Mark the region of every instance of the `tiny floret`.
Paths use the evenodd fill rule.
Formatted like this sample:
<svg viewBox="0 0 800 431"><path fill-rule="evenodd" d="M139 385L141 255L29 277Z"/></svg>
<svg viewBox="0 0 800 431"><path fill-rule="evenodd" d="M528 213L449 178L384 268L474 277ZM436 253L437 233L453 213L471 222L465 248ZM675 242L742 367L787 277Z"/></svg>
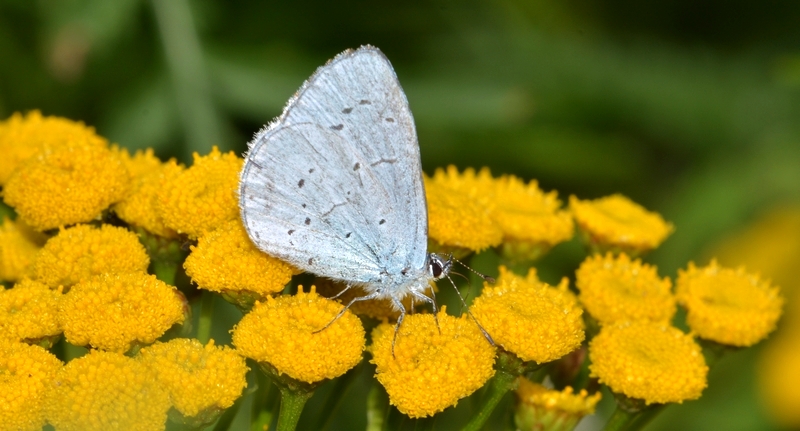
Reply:
<svg viewBox="0 0 800 431"><path fill-rule="evenodd" d="M584 339L583 311L578 305L577 297L568 290L568 283L565 278L556 288L538 280L534 269L525 278L515 275L504 267L500 267L500 274L495 285L485 284L481 295L476 298L471 308L472 312L485 328L497 344L525 361L534 361L541 364L555 360L578 348Z"/></svg>
<svg viewBox="0 0 800 431"><path fill-rule="evenodd" d="M374 329L372 335L373 344L369 348L373 356L372 362L377 366L376 377L386 390L391 404L410 417L415 418L430 416L456 404L459 399L468 396L481 387L494 375L495 350L484 337L473 321L465 316L458 318L447 315L443 309L438 315L438 329L433 314L416 314L407 316L400 327L393 347L395 336L395 324L384 323Z"/></svg>
<svg viewBox="0 0 800 431"><path fill-rule="evenodd" d="M302 292L302 285L294 296L283 295L276 298L268 297L266 302L258 303L249 313L245 315L233 331L233 343L239 353L260 363L267 363L279 372L299 381L311 383L340 376L360 362L365 343L365 332L359 319L348 311L326 327L341 310L342 306L334 301L319 296L312 285L311 292Z"/></svg>
<svg viewBox="0 0 800 431"><path fill-rule="evenodd" d="M708 266L699 268L690 262L688 269L679 271L676 293L679 303L687 309L687 324L699 337L723 344L744 347L753 345L763 339L773 331L782 312L783 300L778 287L772 285L769 281L761 279L757 274L747 273L744 268L732 269L719 266L716 261L712 261Z"/></svg>
<svg viewBox="0 0 800 431"><path fill-rule="evenodd" d="M20 280L26 273L35 258L37 253L44 241L44 236L40 233L34 231L23 223L5 218L0 226L0 280L14 282Z"/></svg>
<svg viewBox="0 0 800 431"><path fill-rule="evenodd" d="M193 239L219 226L225 222L239 218L238 195L239 174L244 161L233 152L221 153L215 146L207 157L194 153L194 164L189 168L178 172L171 168L165 177L157 196L156 207L166 226Z"/></svg>
<svg viewBox="0 0 800 431"><path fill-rule="evenodd" d="M596 392L590 396L584 388L579 393L575 394L573 388L568 386L561 391L549 389L540 384L532 382L521 376L518 380L519 385L516 391L518 405L514 416L517 429L524 430L572 430L584 416L594 414L595 408L601 397L601 392Z"/></svg>
<svg viewBox="0 0 800 431"><path fill-rule="evenodd" d="M215 346L213 340L204 346L198 340L180 338L164 343L158 342L141 350L140 358L155 374L160 385L168 391L172 404L183 416L190 417L212 414L231 407L246 386L245 376L248 370L244 359L231 348L224 346Z"/></svg>
<svg viewBox="0 0 800 431"><path fill-rule="evenodd" d="M669 323L676 311L676 301L671 292L671 283L668 277L659 278L656 267L643 263L639 260L631 260L624 252L615 257L609 252L605 257L598 255L589 256L576 271L576 285L580 293L578 297L589 314L602 324L612 323L617 321L638 320L644 319Z"/></svg>
<svg viewBox="0 0 800 431"><path fill-rule="evenodd" d="M34 342L60 334L61 330L57 320L58 303L62 295L59 290L52 290L44 284L28 279L15 284L13 288L0 291L0 338L17 341Z"/></svg>
<svg viewBox="0 0 800 431"><path fill-rule="evenodd" d="M599 334L591 340L589 347L590 367L591 376L596 377L613 391L637 399L644 400L646 404L661 403L678 403L699 398L707 383L708 368L703 357L700 347L691 336L667 324L641 320L633 322L624 322L603 326Z"/></svg>
<svg viewBox="0 0 800 431"><path fill-rule="evenodd" d="M45 423L45 404L48 397L49 386L54 379L58 370L63 365L55 356L40 346L30 345L16 342L0 341L0 407L0 427L5 430L26 431L36 431L41 430Z"/></svg>
<svg viewBox="0 0 800 431"><path fill-rule="evenodd" d="M181 323L185 320L188 306L184 297L177 289L144 272L120 274L107 274L93 278L75 285L61 300L59 308L58 318L68 342L80 346L88 345L100 349L123 353L131 349L135 344L142 345L151 344L172 326Z"/></svg>
<svg viewBox="0 0 800 431"><path fill-rule="evenodd" d="M107 225L96 228L90 225L79 225L61 231L47 242L38 255L32 266L31 277L46 284L52 288L62 286L66 289L79 282L100 274L146 271L149 264L149 258L137 235L123 228Z"/></svg>
<svg viewBox="0 0 800 431"><path fill-rule="evenodd" d="M168 394L156 381L155 374L141 361L116 353L91 350L89 354L73 360L59 370L52 382L52 395L48 399L46 411L48 421L59 431L98 431L115 430L138 431L153 431L164 430L170 404Z"/></svg>
<svg viewBox="0 0 800 431"><path fill-rule="evenodd" d="M672 232L674 228L672 224L667 222L657 213L651 212L622 195L616 194L594 200L580 200L574 196L570 196L570 208L574 218L584 235L586 241L594 251L623 251L634 257L658 247Z"/></svg>

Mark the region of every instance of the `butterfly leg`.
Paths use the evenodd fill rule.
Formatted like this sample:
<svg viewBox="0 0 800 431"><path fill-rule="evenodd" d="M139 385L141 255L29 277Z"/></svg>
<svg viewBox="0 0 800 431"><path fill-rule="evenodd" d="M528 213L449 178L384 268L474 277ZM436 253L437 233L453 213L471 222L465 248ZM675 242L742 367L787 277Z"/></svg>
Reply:
<svg viewBox="0 0 800 431"><path fill-rule="evenodd" d="M405 307L399 299L395 297L391 297L392 301L396 308L399 308L400 314L396 325L392 343L392 356L395 357L394 350L399 330L399 329L404 319L406 312Z"/></svg>
<svg viewBox="0 0 800 431"><path fill-rule="evenodd" d="M431 297L413 290L411 292L412 298L417 298L423 301L423 302L427 302L432 304L432 309L435 323L441 335L441 331L438 320L438 309L435 298L435 294L432 288L431 290Z"/></svg>
<svg viewBox="0 0 800 431"><path fill-rule="evenodd" d="M334 296L330 298L328 298L334 300L338 298L343 294L349 290L353 286L349 284L347 284L345 288Z"/></svg>
<svg viewBox="0 0 800 431"><path fill-rule="evenodd" d="M364 301L378 298L380 294L380 291L376 291L372 293L365 296L359 297L353 299L344 307L343 307L335 317L323 327L313 332L313 333L317 333L322 331L326 329L342 316L353 304L360 301Z"/></svg>

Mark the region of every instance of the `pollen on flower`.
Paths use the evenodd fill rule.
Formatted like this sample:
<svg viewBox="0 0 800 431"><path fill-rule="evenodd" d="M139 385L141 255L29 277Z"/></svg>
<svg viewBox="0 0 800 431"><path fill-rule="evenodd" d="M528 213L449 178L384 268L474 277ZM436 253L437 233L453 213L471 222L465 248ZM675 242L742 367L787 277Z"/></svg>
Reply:
<svg viewBox="0 0 800 431"><path fill-rule="evenodd" d="M782 312L783 302L779 288L755 274L748 273L741 267L735 270L719 266L715 260L707 266L699 269L691 262L686 270L680 270L676 285L676 295L679 303L687 309L687 324L699 337L723 344L738 346L750 346L760 341L773 331Z"/></svg>
<svg viewBox="0 0 800 431"><path fill-rule="evenodd" d="M565 278L556 288L538 280L533 268L525 278L515 275L504 267L500 267L500 275L494 285L485 284L481 295L475 299L471 308L473 314L489 333L497 344L525 361L534 361L541 364L560 358L580 346L585 336L582 315L583 311L578 305L577 297L568 290L568 282Z"/></svg>
<svg viewBox="0 0 800 431"><path fill-rule="evenodd" d="M72 224L87 222L97 219L105 209L125 196L129 183L129 175L119 156L105 146L101 146L88 138L71 141L51 151L43 150L28 158L13 170L4 187L3 200L17 211L20 219L35 229L42 231Z"/></svg>
<svg viewBox="0 0 800 431"><path fill-rule="evenodd" d="M45 240L43 235L31 229L23 223L6 218L0 226L0 280L13 282L19 280L23 277L35 258L38 251Z"/></svg>
<svg viewBox="0 0 800 431"><path fill-rule="evenodd" d="M231 348L224 346L215 346L213 340L204 346L198 340L180 338L164 343L158 342L141 350L140 358L147 367L155 372L159 384L168 391L173 406L186 417L192 417L226 409L232 406L235 400L241 396L243 388L247 386L245 376L248 370L244 359Z"/></svg>
<svg viewBox="0 0 800 431"><path fill-rule="evenodd" d="M395 333L395 324L382 323L372 331L372 344L369 349L373 356L372 362L377 366L376 377L386 390L391 404L396 406L398 410L413 418L430 416L456 404L458 400L472 394L494 375L495 349L488 342L472 320L464 316L457 318L446 314L444 308L438 315L438 328L432 314L416 314L407 316L400 327L393 353L392 345Z"/></svg>
<svg viewBox="0 0 800 431"><path fill-rule="evenodd" d="M184 264L187 273L200 288L222 293L242 291L248 291L256 293L263 297L282 290L297 270L289 265L260 251L249 238L240 219L226 222L218 228L203 235L199 238L197 246L191 247L191 252Z"/></svg>
<svg viewBox="0 0 800 431"><path fill-rule="evenodd" d="M438 252L453 252L458 255L464 255L499 245L503 237L501 229L491 218L487 208L481 201L473 197L478 191L471 194L465 192L466 185L456 183L459 179L456 167L450 167L446 174L441 170L437 170L433 178L424 177L427 200L428 212L429 237ZM463 174L468 180L470 172L474 177L474 171L469 170Z"/></svg>
<svg viewBox="0 0 800 431"><path fill-rule="evenodd" d="M692 337L667 324L642 320L633 322L622 322L603 326L599 334L591 340L589 347L590 367L591 376L596 377L614 392L623 394L629 397L644 400L646 404L659 403L680 403L685 400L698 399L707 384L707 375L708 369L699 346Z"/></svg>
<svg viewBox="0 0 800 431"><path fill-rule="evenodd" d="M52 290L43 284L29 279L24 279L12 288L0 291L0 334L0 338L18 341L32 342L60 334L61 330L56 317L58 308L58 302L62 294L57 290Z"/></svg>
<svg viewBox="0 0 800 431"><path fill-rule="evenodd" d="M601 393L597 392L589 396L587 391L583 389L576 395L573 388L568 386L562 391L550 389L533 382L521 376L518 380L519 385L516 391L518 406L515 413L515 421L517 428L522 430L545 429L573 429L580 419L595 412L595 408L601 397Z"/></svg>
<svg viewBox="0 0 800 431"><path fill-rule="evenodd" d="M183 322L186 317L186 302L182 294L175 288L144 272L120 274L105 274L74 285L70 291L62 297L59 307L58 318L68 342L80 346L90 345L99 349L123 353L129 350L134 344L145 345L152 343L172 326Z"/></svg>
<svg viewBox="0 0 800 431"><path fill-rule="evenodd" d="M80 225L61 230L55 237L51 238L39 252L31 268L31 277L46 284L52 288L62 286L66 289L74 284L100 274L146 271L149 264L149 258L137 235L123 228L107 225L96 228L89 225Z"/></svg>
<svg viewBox="0 0 800 431"><path fill-rule="evenodd" d="M47 398L49 386L62 364L55 356L43 348L38 346L15 342L1 341L0 346L0 376L2 376L2 390L0 390L0 423L4 429L10 430L27 431L41 430L45 423L45 403Z"/></svg>
<svg viewBox="0 0 800 431"><path fill-rule="evenodd" d="M107 141L102 137L96 134L94 128L85 126L83 122L77 122L61 117L49 116L45 117L38 111L34 110L25 115L15 113L5 121L0 122L0 152L3 156L0 160L0 185L5 185L16 168L23 162L43 151L53 151L74 142L81 142L100 148L107 146Z"/></svg>
<svg viewBox="0 0 800 431"><path fill-rule="evenodd" d="M177 238L177 233L165 225L163 220L156 208L156 196L171 171L180 171L174 160L167 164L162 163L153 153L152 148L145 151L138 151L132 156L125 150L118 150L121 158L131 176L131 187L126 195L121 201L114 205L113 209L120 219L131 225L140 227L156 235L166 238Z"/></svg>
<svg viewBox="0 0 800 431"><path fill-rule="evenodd" d="M157 383L154 373L141 361L116 353L92 350L89 354L71 361L57 372L52 382L52 396L48 397L46 411L47 420L59 431L102 431L116 429L139 431L163 430L165 425L170 404L167 392Z"/></svg>
<svg viewBox="0 0 800 431"><path fill-rule="evenodd" d="M674 229L673 225L667 222L658 214L647 210L622 195L616 194L594 200L579 200L574 196L570 196L570 208L575 219L590 246L598 250L619 251L624 251L634 256L647 252L659 246Z"/></svg>
<svg viewBox="0 0 800 431"><path fill-rule="evenodd" d="M668 277L659 278L656 267L644 264L639 260L631 260L624 252L616 257L609 253L604 257L600 255L589 256L576 271L576 285L580 293L579 298L588 313L602 324L606 324L621 321L645 319L655 321L669 322L676 311L676 301L671 292L671 283Z"/></svg>
<svg viewBox="0 0 800 431"><path fill-rule="evenodd" d="M221 153L215 146L209 155L205 156L194 153L194 165L178 173L174 169L168 168L171 172L164 176L160 189L157 193L156 208L166 226L194 239L228 221L237 219L239 215L238 198L237 194L240 170L244 161L233 152Z"/></svg>
<svg viewBox="0 0 800 431"><path fill-rule="evenodd" d="M336 302L319 296L312 285L310 293L302 292L302 285L294 296L267 297L267 302L259 303L245 315L233 331L233 343L239 353L260 363L268 363L278 371L300 381L311 383L334 378L343 374L360 362L365 343L365 333L361 322L355 315L348 311L325 328L341 310L342 306Z"/></svg>

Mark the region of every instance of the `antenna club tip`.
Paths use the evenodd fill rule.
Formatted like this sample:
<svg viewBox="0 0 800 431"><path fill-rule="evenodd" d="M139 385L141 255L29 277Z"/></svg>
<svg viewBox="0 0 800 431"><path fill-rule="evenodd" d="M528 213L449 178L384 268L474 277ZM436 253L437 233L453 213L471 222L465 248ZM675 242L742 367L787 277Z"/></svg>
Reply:
<svg viewBox="0 0 800 431"><path fill-rule="evenodd" d="M490 283L490 284L494 284L496 281L497 280L493 277L489 276L484 276L484 280Z"/></svg>

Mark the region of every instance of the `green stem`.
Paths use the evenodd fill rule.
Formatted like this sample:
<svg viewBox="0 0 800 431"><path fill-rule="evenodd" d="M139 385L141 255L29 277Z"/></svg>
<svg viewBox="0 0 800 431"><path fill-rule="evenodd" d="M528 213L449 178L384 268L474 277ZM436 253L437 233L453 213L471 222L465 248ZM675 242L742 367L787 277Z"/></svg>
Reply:
<svg viewBox="0 0 800 431"><path fill-rule="evenodd" d="M281 402L276 431L294 431L296 427L306 402L312 395L314 391L306 391L300 388L281 387Z"/></svg>
<svg viewBox="0 0 800 431"><path fill-rule="evenodd" d="M207 344L210 338L210 334L212 325L214 304L214 294L207 291L202 291L201 309L199 317L198 326L196 336L199 341L203 344Z"/></svg>
<svg viewBox="0 0 800 431"><path fill-rule="evenodd" d="M627 429L627 427L633 420L638 413L633 413L626 410L618 405L615 410L603 429L603 431L622 431Z"/></svg>
<svg viewBox="0 0 800 431"><path fill-rule="evenodd" d="M505 394L515 386L518 375L514 375L503 370L498 370L490 382L487 394L487 398L477 415L473 417L467 425L462 429L465 431L479 431L488 419Z"/></svg>
<svg viewBox="0 0 800 431"><path fill-rule="evenodd" d="M178 269L178 263L173 261L163 260L156 259L152 261L152 267L153 271L157 278L165 283L175 287L176 274Z"/></svg>

